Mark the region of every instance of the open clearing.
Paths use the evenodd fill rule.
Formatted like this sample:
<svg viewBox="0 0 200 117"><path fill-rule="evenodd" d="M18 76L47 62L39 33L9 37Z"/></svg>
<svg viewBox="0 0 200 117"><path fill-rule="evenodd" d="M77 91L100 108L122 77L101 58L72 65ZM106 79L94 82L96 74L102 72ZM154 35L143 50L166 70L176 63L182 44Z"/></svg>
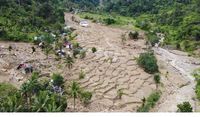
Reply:
<svg viewBox="0 0 200 117"><path fill-rule="evenodd" d="M144 97L148 97L152 92L156 90L156 86L153 79L153 75L148 74L139 67L133 57L138 57L140 53L145 52L147 47L145 44L144 36L143 32L140 32L140 37L139 41L127 40L124 46L121 42L121 35L129 30L109 27L99 24L89 22L90 26L88 27L82 27L78 24L71 21L71 14L66 13L65 18L66 22L78 30L74 31L78 34L77 40L81 46L88 50L85 59L76 59L72 69L68 70L63 61L56 61L54 55L50 55L49 59L46 59L46 57L38 47L35 54L31 55L31 50L32 44L7 42L0 42L0 44L3 48L0 52L0 82L9 82L19 87L21 83L25 81L29 76L23 74L19 71L16 70L17 65L22 62L26 62L32 64L34 68L41 72L41 74L47 76L53 73L59 73L63 75L66 81L66 86L70 81L74 80L78 81L83 88L92 92L93 96L90 104L85 108L81 103L77 104L77 111L102 112L135 112L142 103L141 99ZM190 101L195 110L195 102L192 98L194 97L194 89L195 84L192 78L191 73L193 69L200 67L200 65L195 65L191 63L198 60L185 56L176 54L167 50L163 50L162 48L154 49L157 56L162 78L161 80L162 84L159 88L162 92L162 96L156 107L151 111L172 112L176 111L176 105L184 101ZM86 77L79 81L79 74L82 69L86 73ZM123 94L121 99L117 99L117 91L122 88ZM69 98L68 103L68 107L67 111L71 110L73 106L73 102ZM13 51L9 52L6 48L11 44L15 47ZM91 52L91 47L96 47L98 52L94 53ZM170 72L166 78L166 72Z"/></svg>

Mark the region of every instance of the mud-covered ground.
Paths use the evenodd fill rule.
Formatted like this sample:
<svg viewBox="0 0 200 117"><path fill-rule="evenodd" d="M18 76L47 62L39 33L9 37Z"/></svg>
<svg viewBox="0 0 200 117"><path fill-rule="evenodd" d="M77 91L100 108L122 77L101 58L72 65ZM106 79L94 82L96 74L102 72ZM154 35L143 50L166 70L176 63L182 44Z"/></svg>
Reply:
<svg viewBox="0 0 200 117"><path fill-rule="evenodd" d="M90 104L86 108L78 101L76 108L78 111L101 112L135 112L142 103L141 99L148 96L157 89L152 75L146 73L138 66L134 58L139 56L139 54L145 52L147 47L145 44L144 35L141 31L140 36L138 41L128 40L123 45L121 41L121 35L129 30L114 28L89 22L89 27L82 27L70 20L71 14L66 13L65 16L66 22L78 30L74 31L78 34L77 40L87 51L86 57L83 59L76 59L72 69L70 70L66 67L63 60L59 61L55 59L55 55L51 54L48 60L45 55L37 46L36 53L32 54L32 44L24 43L4 42L0 42L1 49L0 54L0 82L9 82L18 87L31 75L25 75L20 71L16 70L17 66L22 62L26 62L32 65L38 71L40 71L42 76L48 76L54 73L59 73L63 75L66 81L66 87L70 81L75 80L80 83L81 87L92 92L93 96ZM177 103L181 103L183 101L190 101L195 108L195 104L192 100L194 97L194 82L189 75L193 68L200 67L197 65L191 66L193 65L191 61L196 61L191 58L168 51L165 51L160 48L160 50L155 50L158 60L160 70L162 77L161 84L158 88L162 91L162 96L160 100L151 111L172 112L176 111L176 107ZM65 111L70 111L73 107L73 100L68 99L68 104L69 108ZM117 92L120 88L123 93L121 100L117 98ZM79 78L79 74L82 70L86 74L85 78L81 80ZM91 47L96 47L98 52L94 53L91 52ZM7 48L10 44L14 47L10 53ZM170 73L166 76L167 71ZM184 56L184 62L182 59ZM181 64L180 62L184 63L186 64ZM187 69L187 72L183 71Z"/></svg>

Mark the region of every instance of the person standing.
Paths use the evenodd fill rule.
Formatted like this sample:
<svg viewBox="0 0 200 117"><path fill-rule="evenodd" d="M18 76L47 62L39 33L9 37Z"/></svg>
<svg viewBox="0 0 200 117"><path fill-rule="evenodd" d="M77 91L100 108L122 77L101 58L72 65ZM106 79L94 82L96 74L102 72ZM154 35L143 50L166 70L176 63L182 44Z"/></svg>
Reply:
<svg viewBox="0 0 200 117"><path fill-rule="evenodd" d="M32 47L32 54L36 52L36 51L35 47Z"/></svg>

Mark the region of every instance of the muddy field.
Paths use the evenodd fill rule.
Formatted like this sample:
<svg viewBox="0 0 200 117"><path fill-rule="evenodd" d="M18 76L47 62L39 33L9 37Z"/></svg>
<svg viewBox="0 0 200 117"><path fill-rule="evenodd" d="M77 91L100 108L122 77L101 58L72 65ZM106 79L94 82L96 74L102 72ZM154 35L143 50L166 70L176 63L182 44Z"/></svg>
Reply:
<svg viewBox="0 0 200 117"><path fill-rule="evenodd" d="M92 112L135 112L142 103L142 99L149 96L152 92L156 90L156 86L152 75L146 73L138 66L134 58L139 56L139 54L145 52L147 47L145 44L144 35L141 31L139 41L127 40L123 45L121 41L121 35L129 30L109 27L89 22L89 27L82 27L70 20L71 14L65 14L66 22L75 28L78 35L77 40L83 48L88 50L85 59L76 59L72 69L70 70L66 67L63 61L57 61L54 55L50 55L48 59L40 49L36 47L36 53L31 54L31 50L32 44L22 43L0 42L2 49L0 52L0 82L9 82L19 87L22 82L26 81L29 76L21 73L21 71L16 70L17 65L22 62L26 62L32 64L34 68L41 72L42 75L50 75L53 73L59 73L63 75L66 81L66 86L70 81L75 80L79 82L82 88L92 92L93 96L90 104L86 108L79 102L76 107L77 111ZM194 82L187 79L187 75L181 73L185 71L178 70L178 68L173 66L167 57L163 58L162 53L156 52L162 77L161 82L163 83L158 87L162 92L162 96L155 108L150 111L172 112L176 111L176 104L183 101L190 101L194 107L196 102L192 101L194 97ZM120 88L124 93L121 99L117 99L117 92ZM82 69L86 74L85 78L81 80L79 78L79 74ZM69 111L73 106L73 101L68 98L68 104L69 108L65 111ZM15 47L13 51L9 52L7 48L10 44ZM91 48L96 46L97 50L97 53L92 53ZM166 72L169 72L168 76L166 78ZM183 94L183 98L177 97ZM187 92L190 96L185 97ZM191 72L190 69L187 73ZM173 55L170 59L173 59Z"/></svg>

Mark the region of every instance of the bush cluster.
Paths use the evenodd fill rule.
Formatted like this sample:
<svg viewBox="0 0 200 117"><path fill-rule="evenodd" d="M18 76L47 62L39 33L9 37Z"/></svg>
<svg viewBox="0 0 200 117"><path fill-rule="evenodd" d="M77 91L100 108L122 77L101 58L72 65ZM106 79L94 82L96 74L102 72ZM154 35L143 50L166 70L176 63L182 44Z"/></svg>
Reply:
<svg viewBox="0 0 200 117"><path fill-rule="evenodd" d="M149 52L145 53L140 54L140 55L137 61L138 65L144 69L144 71L151 74L159 72L158 71L158 67L156 58L153 53Z"/></svg>
<svg viewBox="0 0 200 117"><path fill-rule="evenodd" d="M150 109L154 107L156 103L160 98L160 93L158 92L154 92L145 100L143 105L137 109L137 112L149 112Z"/></svg>
<svg viewBox="0 0 200 117"><path fill-rule="evenodd" d="M112 18L105 18L107 19L103 19L104 23L107 25L115 24L116 22L116 20Z"/></svg>

